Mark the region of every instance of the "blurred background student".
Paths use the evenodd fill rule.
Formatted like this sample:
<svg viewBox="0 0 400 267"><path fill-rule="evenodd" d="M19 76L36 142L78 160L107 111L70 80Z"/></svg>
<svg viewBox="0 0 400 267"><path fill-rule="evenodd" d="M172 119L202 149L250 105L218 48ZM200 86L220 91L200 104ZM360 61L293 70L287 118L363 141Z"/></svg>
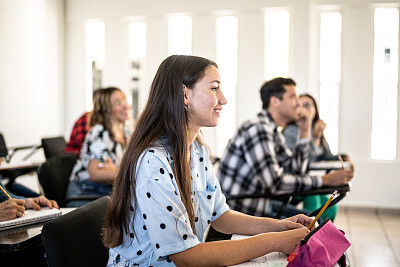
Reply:
<svg viewBox="0 0 400 267"><path fill-rule="evenodd" d="M130 131L125 124L129 117L129 106L126 99L126 95L120 89L113 87L102 89L98 89L94 94L94 107L90 119L90 129L86 136L80 152L79 158L73 169L70 179L70 183L67 192L67 197L87 195L107 195L109 194L117 174L117 168L130 135ZM68 206L81 206L87 203L87 201L70 201Z"/></svg>
<svg viewBox="0 0 400 267"><path fill-rule="evenodd" d="M309 162L327 160L338 160L338 156L333 154L330 149L327 141L324 135L324 131L326 127L325 122L319 117L319 113L316 101L310 94L303 94L299 96L302 108L307 110L310 114L312 121ZM282 134L285 136L287 147L293 152L298 139L299 130L296 124L293 122L284 127ZM317 195L313 196L309 196L304 199L303 208L307 210L315 210L323 205L329 198L329 196L321 195ZM337 205L335 205L325 211L322 217L331 219L333 221L337 213L338 209ZM346 155L342 155L343 159L349 161L349 159ZM353 170L353 166L351 163L351 167Z"/></svg>

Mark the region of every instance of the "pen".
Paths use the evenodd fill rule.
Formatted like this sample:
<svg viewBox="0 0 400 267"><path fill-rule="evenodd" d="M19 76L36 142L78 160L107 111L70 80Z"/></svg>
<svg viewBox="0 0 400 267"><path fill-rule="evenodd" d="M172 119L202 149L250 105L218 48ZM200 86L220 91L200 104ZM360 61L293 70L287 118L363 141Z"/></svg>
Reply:
<svg viewBox="0 0 400 267"><path fill-rule="evenodd" d="M336 189L331 196L325 204L318 214L309 226L308 229L311 230L315 223L320 217L327 207L332 200L338 192Z"/></svg>
<svg viewBox="0 0 400 267"><path fill-rule="evenodd" d="M345 168L343 160L340 154L338 154L338 157L340 162L343 169L344 171L345 169Z"/></svg>
<svg viewBox="0 0 400 267"><path fill-rule="evenodd" d="M10 199L11 199L11 196L4 190L2 186L0 186L1 191Z"/></svg>

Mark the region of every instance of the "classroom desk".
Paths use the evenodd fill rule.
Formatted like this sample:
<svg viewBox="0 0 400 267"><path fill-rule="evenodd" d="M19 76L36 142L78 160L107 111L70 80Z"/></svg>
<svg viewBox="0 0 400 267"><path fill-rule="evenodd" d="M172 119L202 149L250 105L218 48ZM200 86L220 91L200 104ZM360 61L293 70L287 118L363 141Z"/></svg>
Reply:
<svg viewBox="0 0 400 267"><path fill-rule="evenodd" d="M340 161L318 161L316 162L311 162L308 167L308 170L315 171L326 171L339 170L343 168ZM351 164L348 162L344 162L345 169L346 168L350 168Z"/></svg>
<svg viewBox="0 0 400 267"><path fill-rule="evenodd" d="M0 257L2 265L6 263L4 266L47 266L44 256L44 249L42 245L41 235L42 227L47 222L39 222L39 223L13 228L8 230L0 231ZM61 208L63 215L75 209L76 208Z"/></svg>
<svg viewBox="0 0 400 267"><path fill-rule="evenodd" d="M5 179L9 179L7 185L12 185L17 177L21 175L26 174L33 171L36 171L38 168L43 163L37 162L20 162L16 163L10 163L12 164L6 163L2 163L0 166L0 176Z"/></svg>

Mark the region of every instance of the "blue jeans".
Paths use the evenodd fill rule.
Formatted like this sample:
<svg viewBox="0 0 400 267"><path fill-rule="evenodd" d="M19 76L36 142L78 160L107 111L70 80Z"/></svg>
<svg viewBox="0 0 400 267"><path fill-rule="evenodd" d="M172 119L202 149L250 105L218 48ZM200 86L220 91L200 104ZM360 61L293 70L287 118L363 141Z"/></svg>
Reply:
<svg viewBox="0 0 400 267"><path fill-rule="evenodd" d="M85 181L79 181L77 182L73 181L69 183L66 195L67 200L72 197L87 196L94 196L92 197L99 196L110 195L112 186L107 186L94 182L92 182L87 180ZM93 200L72 200L67 202L67 207L79 207L84 205L92 201Z"/></svg>

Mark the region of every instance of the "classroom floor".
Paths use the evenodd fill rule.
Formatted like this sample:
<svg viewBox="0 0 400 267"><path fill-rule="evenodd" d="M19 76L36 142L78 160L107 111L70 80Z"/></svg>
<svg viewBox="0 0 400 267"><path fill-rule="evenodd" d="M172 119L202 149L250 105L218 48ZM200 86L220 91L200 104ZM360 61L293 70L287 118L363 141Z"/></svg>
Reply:
<svg viewBox="0 0 400 267"><path fill-rule="evenodd" d="M391 267L400 266L400 210L393 210L364 208L340 207L339 212L335 220L335 225L346 233L346 236L352 244L348 251L351 267L377 267Z"/></svg>

